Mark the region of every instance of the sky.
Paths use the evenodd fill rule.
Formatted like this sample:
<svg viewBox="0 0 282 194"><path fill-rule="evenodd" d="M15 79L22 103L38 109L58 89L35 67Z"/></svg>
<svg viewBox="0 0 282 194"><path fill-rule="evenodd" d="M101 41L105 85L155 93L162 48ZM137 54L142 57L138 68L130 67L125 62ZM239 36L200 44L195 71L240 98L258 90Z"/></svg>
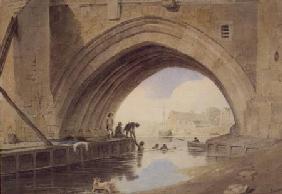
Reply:
<svg viewBox="0 0 282 194"><path fill-rule="evenodd" d="M172 67L164 69L153 75L145 80L130 93L121 105L116 114L115 120L125 122L131 121L148 122L163 122L163 121L171 110L183 112L188 112L192 111L197 112L201 112L210 107L216 107L220 108L229 107L229 106L221 92L211 80L197 72L188 69Z"/></svg>
<svg viewBox="0 0 282 194"><path fill-rule="evenodd" d="M194 71L189 70L185 68L166 68L156 74L155 74L142 82L139 86L139 88L145 88L146 90L146 96L149 98L169 98L173 92L176 87L188 81L195 80L200 80L204 78L202 75Z"/></svg>

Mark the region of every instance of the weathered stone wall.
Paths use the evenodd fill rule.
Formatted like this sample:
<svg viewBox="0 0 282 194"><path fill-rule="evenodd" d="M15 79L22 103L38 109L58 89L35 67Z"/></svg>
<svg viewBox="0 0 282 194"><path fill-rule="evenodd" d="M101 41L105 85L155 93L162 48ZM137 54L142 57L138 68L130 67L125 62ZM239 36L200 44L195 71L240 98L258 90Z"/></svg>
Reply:
<svg viewBox="0 0 282 194"><path fill-rule="evenodd" d="M31 0L24 10L19 14L19 30L18 35L14 40L1 79L1 83L15 101L43 131L50 138L58 136L62 121L60 117L59 107L54 107L54 99L59 91L57 90L65 78L65 73L76 56L81 54L83 48L93 39L99 37L112 28L121 23L125 24L130 20L146 16L158 17L196 28L217 43L230 55L236 60L256 90L256 97L249 102L245 114L238 117L244 117L245 124L241 134L265 137L282 137L282 62L281 58L282 30L282 2L278 0L248 0L244 1L228 0L199 1L193 0L179 1L179 9L175 12L167 10L160 1L151 1L125 0L120 4L112 4L109 8L105 0L54 0L50 1ZM5 120L4 132L11 130L17 133L21 140L32 140L36 139L33 133L4 102L1 108L5 113L1 120ZM27 2L23 0L2 0L0 19L1 24L0 37L2 39L10 18L16 12ZM230 38L221 38L221 28L223 24L228 24L230 29ZM110 108L117 107L123 95L119 96L114 105L106 103L103 107ZM242 87L231 82L231 87L235 90ZM117 9L115 14L107 14L110 9ZM65 84L64 90L70 90L69 86ZM113 100L114 96L109 96L107 100ZM116 38L122 40L121 33ZM231 106L242 106L238 103ZM135 80L136 84L141 80ZM90 92L82 95L90 95Z"/></svg>
<svg viewBox="0 0 282 194"><path fill-rule="evenodd" d="M49 44L50 40L49 25L49 1L44 1L33 0L29 1L4 1L4 8L9 8L1 15L5 18L1 28L1 37L3 37L9 21L12 16L17 14L18 18L18 25L17 34L12 43L2 77L3 86L11 97L16 103L39 128L50 138L54 137L57 130L55 125L55 121L53 115L53 109L52 105L53 100L50 91L49 70L50 48ZM4 128L7 132L11 130L15 131L19 140L27 141L36 140L35 134L15 113L6 103L3 108L8 114L3 119L6 124Z"/></svg>
<svg viewBox="0 0 282 194"><path fill-rule="evenodd" d="M36 124L47 136L51 138L56 136L56 130L55 120L53 116L53 99L50 90L50 74L49 70L50 56L50 39L49 16L49 1L42 1L34 0L29 2L25 8L18 16L18 35L15 40L14 44L15 56L14 55L16 70L15 68L16 93L20 100L20 105ZM18 128L26 134L35 134L26 125L21 122L18 122Z"/></svg>
<svg viewBox="0 0 282 194"><path fill-rule="evenodd" d="M257 97L250 105L250 111L253 113L248 115L258 124L249 131L249 135L254 135L268 137L278 137L282 138L282 57L281 59L282 51L282 1L278 0L260 0L258 6L258 42L257 46L258 50L257 65L256 72L257 70Z"/></svg>
<svg viewBox="0 0 282 194"><path fill-rule="evenodd" d="M121 15L119 20L109 20L107 13L107 4L103 3L87 1L80 2L76 1L53 1L50 8L51 42L51 70L52 74L51 78L53 91L56 85L63 72L79 49L91 40L104 32L110 28L118 24L134 18L145 16L156 16L173 20L176 22L182 22L191 25L200 30L221 44L240 64L254 85L256 81L255 67L256 61L256 46L257 34L256 27L257 15L256 2L252 1L247 1L235 3L213 3L209 1L209 3L192 3L182 3L178 12L169 12L166 8L162 7L161 2L156 1L144 3L124 2L121 6ZM230 39L221 38L221 33L220 29L223 24L230 24Z"/></svg>
<svg viewBox="0 0 282 194"><path fill-rule="evenodd" d="M14 69L15 69L14 58L14 54L13 45L15 41L13 41L11 49L9 51L7 59L4 67L3 72L0 78L0 83L5 89L12 99L18 100L15 91L15 86L16 88ZM6 29L12 16L17 12L22 9L26 2L26 0L2 0L0 3L0 40L2 41L6 31ZM20 131L16 130L16 122L17 116L13 109L8 105L4 99L0 98L1 102L0 111L1 111L0 122L2 123L0 131L2 131L0 139L0 142L3 142L6 137L8 133L20 133Z"/></svg>
<svg viewBox="0 0 282 194"><path fill-rule="evenodd" d="M157 1L147 2L126 1L121 4L121 9L120 18L116 20L110 20L108 13L108 7L105 1L97 1L93 2L89 1L52 1L50 5L51 46L51 85L53 94L58 99L64 100L63 96L57 95L58 85L65 81L65 73L69 67L76 55L80 54L81 50L87 43L116 26L137 18L148 16L158 17L191 26L199 30L211 38L214 42L219 43L221 47L236 60L247 75L254 87L256 83L256 73L255 68L257 52L256 50L257 38L257 6L255 1L248 1L232 3L226 1L218 2L213 1L208 3L203 1L199 3L194 3L197 1L182 2L178 11L174 12L168 10L162 6L161 2ZM228 24L230 28L230 38L226 39L221 37L221 25ZM66 85L64 90L66 94L70 90L71 86ZM61 112L57 114L60 121ZM116 36L127 36L125 32L124 35L120 34ZM71 125L75 126L76 122ZM80 128L78 126L73 128Z"/></svg>

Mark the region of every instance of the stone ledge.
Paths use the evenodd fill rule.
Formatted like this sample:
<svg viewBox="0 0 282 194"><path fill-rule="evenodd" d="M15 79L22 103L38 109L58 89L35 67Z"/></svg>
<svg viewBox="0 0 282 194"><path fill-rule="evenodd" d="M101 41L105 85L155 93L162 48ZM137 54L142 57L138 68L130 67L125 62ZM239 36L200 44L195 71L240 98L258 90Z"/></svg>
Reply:
<svg viewBox="0 0 282 194"><path fill-rule="evenodd" d="M247 3L252 2L250 3L257 2L257 0L211 0L213 1L207 0L177 0L177 3L181 5L186 4L235 4L233 3L238 4ZM50 2L50 6L67 5L82 5L80 6L87 5L107 5L107 0L63 0L65 1L59 0L53 0ZM119 3L124 4L141 3L152 4L152 3L161 5L161 0L119 0Z"/></svg>
<svg viewBox="0 0 282 194"><path fill-rule="evenodd" d="M0 160L1 164L1 175L7 175L16 173L20 172L29 171L41 170L56 167L66 166L77 163L83 163L91 160L107 158L124 154L131 152L135 150L135 143L132 139L126 138L116 138L106 141L88 142L88 147L78 147L75 151L72 144L66 144L56 145L52 147L48 147L44 146L24 148L18 149L14 149L6 151L1 151L1 156Z"/></svg>

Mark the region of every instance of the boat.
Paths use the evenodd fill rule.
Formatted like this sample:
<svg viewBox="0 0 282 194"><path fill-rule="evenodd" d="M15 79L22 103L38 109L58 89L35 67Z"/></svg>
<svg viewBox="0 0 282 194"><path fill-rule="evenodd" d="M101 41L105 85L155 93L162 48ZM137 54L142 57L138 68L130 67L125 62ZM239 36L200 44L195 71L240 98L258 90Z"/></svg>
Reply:
<svg viewBox="0 0 282 194"><path fill-rule="evenodd" d="M158 132L159 137L172 137L173 135L173 131L171 129L167 129L166 126L165 117L166 119L165 114L165 108L164 106L163 113L163 121L162 125L163 125L162 129L158 131Z"/></svg>
<svg viewBox="0 0 282 194"><path fill-rule="evenodd" d="M214 133L210 133L211 136L219 136L220 134L216 132Z"/></svg>
<svg viewBox="0 0 282 194"><path fill-rule="evenodd" d="M187 141L187 145L189 150L201 151L205 151L206 149L206 144L201 142Z"/></svg>
<svg viewBox="0 0 282 194"><path fill-rule="evenodd" d="M158 131L160 132L158 133L160 137L169 137L173 136L173 134L172 130L160 130L162 131Z"/></svg>

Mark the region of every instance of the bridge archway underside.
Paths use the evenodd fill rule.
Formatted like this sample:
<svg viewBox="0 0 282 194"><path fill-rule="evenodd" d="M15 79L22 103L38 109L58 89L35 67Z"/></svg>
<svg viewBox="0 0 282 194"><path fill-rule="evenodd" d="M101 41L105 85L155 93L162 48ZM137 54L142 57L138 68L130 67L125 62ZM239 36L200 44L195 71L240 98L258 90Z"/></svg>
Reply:
<svg viewBox="0 0 282 194"><path fill-rule="evenodd" d="M161 18L151 17L144 17L125 22L105 32L100 36L95 38L79 51L72 61L64 71L61 77L54 81L52 87L57 109L57 114L61 124L61 136L76 134L78 130L85 130L102 129L105 117L108 112L115 112L118 108L123 100L138 84L151 75L167 67L182 67L191 69L199 72L210 78L219 88L229 103L233 111L237 125L242 131L246 123L245 116L247 104L252 98L254 94L254 89L241 67L219 44L200 31L189 25L181 24Z"/></svg>

